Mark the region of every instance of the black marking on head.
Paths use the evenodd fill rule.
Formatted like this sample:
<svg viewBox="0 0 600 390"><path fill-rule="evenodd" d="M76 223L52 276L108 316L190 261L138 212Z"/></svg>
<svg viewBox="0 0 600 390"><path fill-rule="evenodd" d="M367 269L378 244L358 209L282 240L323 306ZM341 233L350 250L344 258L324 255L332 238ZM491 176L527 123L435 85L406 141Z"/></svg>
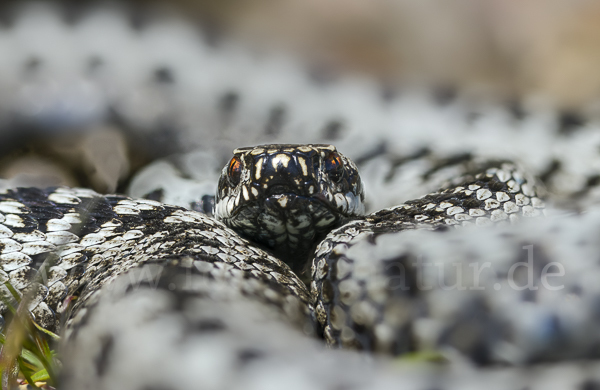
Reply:
<svg viewBox="0 0 600 390"><path fill-rule="evenodd" d="M585 119L579 114L573 111L565 111L560 114L558 121L558 130L559 134L568 136L586 124Z"/></svg>
<svg viewBox="0 0 600 390"><path fill-rule="evenodd" d="M103 336L101 343L101 347L100 351L98 355L94 361L96 370L97 377L102 377L106 372L110 359L112 353L114 349L114 342L115 344L114 336L110 335Z"/></svg>

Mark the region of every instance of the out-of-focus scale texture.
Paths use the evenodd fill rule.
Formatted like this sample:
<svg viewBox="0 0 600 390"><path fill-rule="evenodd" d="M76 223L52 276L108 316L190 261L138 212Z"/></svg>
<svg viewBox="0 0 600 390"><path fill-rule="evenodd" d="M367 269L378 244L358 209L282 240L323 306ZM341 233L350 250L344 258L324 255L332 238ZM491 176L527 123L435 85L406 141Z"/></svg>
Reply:
<svg viewBox="0 0 600 390"><path fill-rule="evenodd" d="M369 215L365 219L349 223L331 232L317 248L313 263L311 292L317 297L316 310L318 320L323 325L328 343L349 348L357 348L395 354L405 353L414 349L415 329L411 322L418 320L420 311L418 302L422 283L418 261L419 250L413 255L390 249L395 255L387 259L375 259L373 246L379 245L381 235L415 229L437 230L463 226L486 226L496 223L515 222L524 217L540 216L545 205L537 196L535 183L511 163L487 162L456 178L457 185L390 209L385 209ZM430 264L437 266L440 260L436 259ZM468 356L480 351L467 351ZM460 279L456 288L462 288ZM452 271L441 269L441 273Z"/></svg>
<svg viewBox="0 0 600 390"><path fill-rule="evenodd" d="M246 297L237 297L223 305L223 297L229 296L227 285L186 278L191 287L181 289L155 288L155 271L136 269L132 279L126 274L116 280L111 290L105 291L86 315L85 325L75 329L65 352L64 388L110 389L116 387L174 389L212 388L217 389L260 389L287 386L294 389L330 389L350 387L357 389L415 389L438 388L454 390L480 386L484 382L490 389L588 389L600 380L598 362L582 361L497 368L477 368L459 361L452 365L398 363L365 357L348 351L332 351L269 316L269 309ZM560 352L558 339L567 340L557 333L542 332L532 324L530 315L548 318L563 311L555 305L525 300L506 291L507 296L498 295L493 309L503 309L496 316L506 316L526 330L518 348L533 353L552 344L563 357L581 355L590 339L579 332L586 328L584 318L569 318L583 305L562 294L562 299L570 303L561 317L570 325L572 349ZM448 243L458 239L466 250L479 246L483 255L489 247L476 241L484 239L504 247L493 266L506 265L518 257L521 234L548 221L538 221L502 237L506 230L489 229L473 230L474 236L461 235L459 230L441 235L424 231L411 232L395 246L377 247L376 256L386 257L382 252L401 250L410 244L411 234L425 234L431 242L429 252L448 250ZM494 295L482 291L452 292L445 298L440 290L432 290L449 306L431 303L430 322L444 322L453 315L471 330L482 325L469 314L477 299L494 299ZM556 242L561 235L543 235L558 225L563 226L564 220L556 221L538 236L524 236L558 253L571 246L568 240ZM591 308L597 304L598 295L590 279L578 296ZM574 218L571 222L581 228L597 227L597 220ZM496 279L483 276L479 285L489 287ZM583 251L577 253L576 263L586 262ZM539 306L540 311L529 311L533 305ZM130 289L133 279L137 289ZM593 338L598 332L586 333ZM551 245L546 239L555 241L556 245Z"/></svg>
<svg viewBox="0 0 600 390"><path fill-rule="evenodd" d="M475 99L447 87L425 90L356 76L338 78L326 68L305 66L292 57L263 55L197 26L175 13L139 8L134 12L115 4L69 9L52 4L23 2L1 14L0 45L0 188L0 278L16 287L39 324L54 331L64 321L62 388L165 390L177 388L248 389L282 388L313 389L457 389L485 387L503 389L594 389L600 385L598 358L598 208L600 156L599 124L571 107L597 83L593 80L563 97L567 109L558 112L534 99L501 103ZM365 184L370 215L332 232L320 246L313 264L311 293L284 263L254 247L213 218L169 204L210 212L220 170L242 139L244 144L329 142L357 163ZM524 68L532 77L533 90L562 89L573 78L554 77L556 70L538 71L538 63L568 63L572 57L547 54L563 50L550 44L535 50L516 50L513 58L533 65ZM440 354L448 364L406 366L387 360L384 353L429 352ZM79 189L13 189L19 186L72 185L78 183L102 191L127 190L135 199ZM452 26L413 22L407 32L427 28L434 44ZM348 351L330 351L309 336L322 333L331 345L376 351L376 357ZM434 0L427 2L401 2L403 9L449 10ZM470 57L450 43L435 56L454 54L459 63ZM486 15L511 15L510 5L485 5ZM480 35L461 28L463 38L478 47ZM16 304L5 287L1 312L7 313L6 303ZM548 219L521 220L543 215L544 200L551 205ZM478 81L482 76L461 65L461 72ZM519 40L522 29L511 37L531 48L531 41ZM73 306L64 307L64 299L79 296ZM434 61L445 70L455 68L446 61ZM150 160L154 162L131 177L134 171Z"/></svg>

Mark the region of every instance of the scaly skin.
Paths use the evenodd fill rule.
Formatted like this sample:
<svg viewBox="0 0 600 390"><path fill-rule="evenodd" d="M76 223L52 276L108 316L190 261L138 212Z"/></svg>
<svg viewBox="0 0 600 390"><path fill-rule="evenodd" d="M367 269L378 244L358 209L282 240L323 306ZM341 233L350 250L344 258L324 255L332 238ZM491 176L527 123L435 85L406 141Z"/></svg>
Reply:
<svg viewBox="0 0 600 390"><path fill-rule="evenodd" d="M333 142L346 155L356 160L364 178L369 211L402 205L343 228L328 242L338 244L319 255L314 272L320 283L343 262L354 265L342 271L349 280L360 280L368 266L377 275L382 264L393 264L387 282L398 281L400 265L422 277L424 285L437 285L434 274L418 274L428 264L495 264L493 277L482 273L482 290L453 291L443 288L414 292L407 303L401 291L384 291L394 299L382 307L381 322L368 339L361 336L369 307L346 306L339 295L315 308L330 340L382 351L439 350L454 362L450 369L398 370L376 363L365 363L350 352L331 353L288 326L292 323L308 334L312 299L285 265L254 249L222 227L224 243L188 229L216 227L195 213L159 204L116 198L101 198L80 189L72 193L85 203L94 197L102 208L86 228L74 220L79 205L47 198L51 191L25 199L26 190L5 198L2 266L21 293L46 254L65 241L88 239L47 276L49 287L34 285L33 313L42 325L56 326L50 309L81 284L81 295L65 346L65 389L130 387L134 389L283 387L292 384L299 388L461 388L482 386L515 389L558 388L591 389L599 384L596 357L597 213L544 220L508 227L438 228L466 213L448 214L449 210L484 209L481 218L509 215L535 213L539 202L521 206L509 191L491 188L489 193L506 192L511 200L496 199L502 206L467 204L455 204L484 195L461 193L464 198L437 191L454 185L474 156L517 159L546 184L550 200L574 209L596 209L600 139L596 123L560 113L511 109L501 105L474 107L460 97L440 104L421 91L404 91L395 98L381 99L377 83L345 79L327 86L309 80L299 66L268 60L254 62L244 51L227 45L211 48L189 30L185 21L160 19L136 31L119 9L108 19L97 10L85 11L70 25L56 15L27 10L17 15L0 34L0 57L9 60L1 73L3 139L33 125L42 135L64 126L82 129L102 121L122 123L137 141L132 145L159 156L203 146L209 157L200 166L178 161L188 177L197 178L198 172L215 175L242 138L246 144L282 142ZM546 287L535 290L506 288L510 268L526 261L531 243L536 287L544 280L538 272L552 262L565 266L564 289L557 292ZM170 181L175 173L151 178L141 196L160 188L167 203L188 184L185 179ZM205 257L224 246L226 255L263 259L249 266L238 257L231 269L226 261L207 261ZM449 195L452 206L424 213L425 201L405 202L431 192L435 203ZM479 364L500 363L518 367L465 369L465 357ZM418 229L417 217L433 223L434 231ZM157 269L163 269L170 282L154 284ZM131 223L149 237L118 230ZM373 299L380 283L372 283L362 292ZM193 199L177 199L185 206L202 201L204 192ZM188 278L199 286L191 291L177 281ZM448 274L443 286L453 286L458 274ZM47 221L53 220L58 231L49 235ZM96 224L108 215L116 226ZM333 291L356 292L338 283ZM230 284L242 274L244 279L232 290ZM397 338L407 334L412 340L404 344ZM384 216L394 222L377 226ZM107 37L107 46L95 37ZM76 108L65 114L64 106Z"/></svg>

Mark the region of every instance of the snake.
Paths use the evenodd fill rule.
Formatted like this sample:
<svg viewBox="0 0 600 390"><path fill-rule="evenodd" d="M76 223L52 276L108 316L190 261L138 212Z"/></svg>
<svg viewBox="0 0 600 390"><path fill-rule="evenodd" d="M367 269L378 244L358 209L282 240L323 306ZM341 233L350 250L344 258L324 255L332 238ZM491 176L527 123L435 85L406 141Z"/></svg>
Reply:
<svg viewBox="0 0 600 390"><path fill-rule="evenodd" d="M49 330L63 332L61 389L268 388L286 386L301 388L461 388L485 385L500 388L595 388L599 382L597 366L597 213L595 203L598 136L594 125L541 111L525 114L510 107L482 107L483 114L473 115L461 100L432 102L416 93L399 100L372 96L381 91L352 78L330 86L303 79L303 73L284 61L254 63L235 48L225 46L210 55L180 19L159 21L135 37L120 10L102 9L90 12L76 27L81 34L73 34L44 4L25 10L3 37L3 48L22 45L29 84L21 88L19 77L2 79L18 97L5 128L34 128L50 134L58 127L102 122L114 113L138 139L186 152L192 147L204 146L203 150L154 163L133 180L129 196L105 195L79 188L19 188L9 183L0 195L2 280L30 299L28 307L36 323ZM424 351L440 352L450 364L403 365L389 358ZM100 27L145 54L136 61L117 45L105 47L91 39ZM93 94L79 94L83 89L49 88L49 84L77 85L72 76L95 87ZM89 51L74 55L66 42L83 39ZM205 116L190 111L188 102L211 102ZM20 39L34 24L43 32L34 39ZM77 101L82 109L64 113L64 101ZM258 147L231 149L243 137ZM4 288L3 314L14 297ZM215 196L214 219L207 195L210 186ZM281 77L279 87L264 88L272 77ZM197 183L203 174L215 181L208 187ZM172 195L198 188L189 199ZM63 47L63 56L47 51L47 47ZM205 155L202 168L190 163ZM65 308L65 298L74 296L78 299ZM311 138L324 139L327 144L305 142ZM161 136L166 124L177 129ZM254 77L240 77L240 66ZM132 62L140 78L131 77ZM201 62L204 73L189 63ZM289 91L302 91L289 100Z"/></svg>
<svg viewBox="0 0 600 390"><path fill-rule="evenodd" d="M0 201L7 237L2 239L4 268L10 263L14 270L3 277L25 294L34 292L29 308L37 323L54 330L59 301L69 293L80 296L68 315L64 377L65 388L124 386L147 375L135 374L137 365L127 365L134 355L152 353L133 348L136 337L146 337L180 345L184 336L192 345L196 337L208 338L233 332L219 348L234 349L236 365L258 360L289 343L288 335L263 343L282 324L299 330L291 339L322 334L331 346L398 354L414 351L413 340L455 349L479 364L506 362L501 350L504 344L523 334L496 335L494 328L517 327L520 318L497 318L482 305L477 309L478 294L465 298L464 317L455 314L442 331L455 337L424 337L416 332L416 322L437 314L432 306L424 316L416 313L420 305L431 306L420 292L415 263L408 262L410 248L397 247L384 238L411 231L435 234L478 217L492 224L536 216L544 206L536 195L535 185L511 162L479 162L467 169L459 183L398 207L361 216L363 193L356 166L330 145L266 145L238 149L223 171L216 203L216 215L222 222L196 212L143 199L137 200L123 196L101 196L89 190L64 188L7 190ZM319 243L312 261L310 291L298 275L304 269L297 258L313 253L296 245L312 236ZM556 357L593 353L575 342L569 349L546 340L545 347L558 353ZM532 348L525 350L511 363L552 359L552 354ZM59 256L48 269L43 283L28 283L34 270L45 270L41 263L53 252ZM392 288L387 284L390 268L395 276L406 276L402 284ZM319 242L318 228L327 225L329 229L340 225ZM247 334L237 346L238 333L251 331L258 326L262 336ZM475 338L460 336L464 328L484 333ZM199 345L197 353L222 354ZM192 350L181 353L181 359L190 359L196 352ZM157 383L173 380L163 374ZM152 347L162 355L164 350L151 342ZM473 329L473 309L479 316ZM188 382L183 388L198 386Z"/></svg>

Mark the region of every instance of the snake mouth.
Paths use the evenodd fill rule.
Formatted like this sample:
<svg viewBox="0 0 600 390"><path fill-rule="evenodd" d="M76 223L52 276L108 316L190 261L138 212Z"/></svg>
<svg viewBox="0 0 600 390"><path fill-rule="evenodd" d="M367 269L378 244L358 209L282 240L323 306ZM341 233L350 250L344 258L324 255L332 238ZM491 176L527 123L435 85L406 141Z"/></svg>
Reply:
<svg viewBox="0 0 600 390"><path fill-rule="evenodd" d="M336 220L343 220L354 217L363 213L352 213L356 209L354 204L349 201L345 200L345 208L336 203L336 198L329 198L323 193L312 194L310 195L299 194L295 192L285 192L283 193L278 193L268 196L257 202L252 206L270 213L285 214L296 214L310 212L318 209L325 213L336 216Z"/></svg>
<svg viewBox="0 0 600 390"><path fill-rule="evenodd" d="M273 185L269 187L266 191L265 198L266 199L277 196L290 195L294 195L298 196L298 194L290 189L289 186L278 184L280 185Z"/></svg>
<svg viewBox="0 0 600 390"><path fill-rule="evenodd" d="M226 218L231 221L235 220L242 221L240 220L254 221L258 220L260 215L276 215L280 218L286 218L285 215L294 215L309 214L317 210L332 215L337 215L344 217L328 199L322 194L316 194L308 196L303 195L293 192L286 192L282 193L276 193L257 200L246 202L235 207L231 210Z"/></svg>
<svg viewBox="0 0 600 390"><path fill-rule="evenodd" d="M346 209L341 208L331 199L322 193L310 194L312 195L303 194L293 191L287 186L278 185L268 191L265 197L240 204L234 207L229 213L226 219L231 219L246 218L250 215L255 216L262 213L282 215L291 214L295 215L312 212L317 209L331 215L336 215L338 219L352 218L353 214Z"/></svg>

